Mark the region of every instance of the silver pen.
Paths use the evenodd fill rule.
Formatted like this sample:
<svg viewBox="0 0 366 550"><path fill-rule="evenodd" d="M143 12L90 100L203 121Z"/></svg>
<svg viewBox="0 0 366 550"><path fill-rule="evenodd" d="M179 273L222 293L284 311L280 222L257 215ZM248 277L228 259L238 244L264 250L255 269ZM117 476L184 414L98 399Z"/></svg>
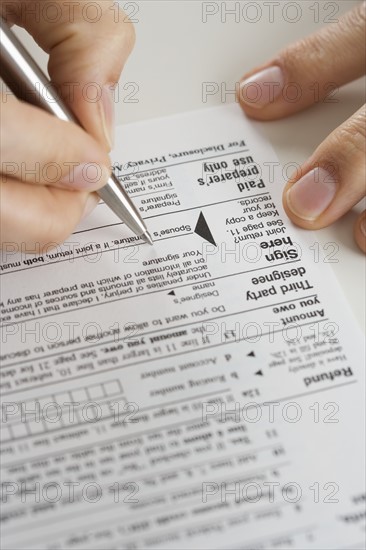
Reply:
<svg viewBox="0 0 366 550"><path fill-rule="evenodd" d="M80 125L76 118L70 110L64 103L46 76L11 30L4 19L0 17L0 76L12 92L21 100L34 105L56 116L61 120L74 122ZM125 190L113 173L104 187L97 192L100 197L119 218L138 236L152 246L153 242L144 222Z"/></svg>

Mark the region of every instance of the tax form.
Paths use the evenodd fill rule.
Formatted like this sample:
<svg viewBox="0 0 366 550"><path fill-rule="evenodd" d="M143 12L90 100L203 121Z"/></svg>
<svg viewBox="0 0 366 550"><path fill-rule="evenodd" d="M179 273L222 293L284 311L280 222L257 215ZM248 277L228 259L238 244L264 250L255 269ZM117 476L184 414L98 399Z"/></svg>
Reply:
<svg viewBox="0 0 366 550"><path fill-rule="evenodd" d="M115 171L147 222L155 247L142 244L102 203L62 246L46 246L27 256L24 249L9 242L1 257L1 393L2 549L70 549L364 549L365 527L364 432L364 364L362 338L328 264L337 260L336 242L323 251L312 233L300 230L289 223L280 204L285 175L272 149L236 104L119 127L113 157Z"/></svg>

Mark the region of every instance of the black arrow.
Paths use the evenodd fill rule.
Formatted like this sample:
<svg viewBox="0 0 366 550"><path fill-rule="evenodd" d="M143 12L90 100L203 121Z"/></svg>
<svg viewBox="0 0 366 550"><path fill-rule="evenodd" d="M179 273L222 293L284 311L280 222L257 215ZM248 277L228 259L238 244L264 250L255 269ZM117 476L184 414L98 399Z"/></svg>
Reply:
<svg viewBox="0 0 366 550"><path fill-rule="evenodd" d="M215 241L209 228L205 218L202 212L201 212L198 219L194 232L201 237L207 241L215 246L217 246Z"/></svg>

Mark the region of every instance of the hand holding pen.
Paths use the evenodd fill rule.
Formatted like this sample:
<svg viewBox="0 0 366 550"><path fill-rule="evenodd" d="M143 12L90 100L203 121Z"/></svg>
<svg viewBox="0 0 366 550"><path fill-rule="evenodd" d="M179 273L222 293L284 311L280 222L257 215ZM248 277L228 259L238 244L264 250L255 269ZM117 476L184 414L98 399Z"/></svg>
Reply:
<svg viewBox="0 0 366 550"><path fill-rule="evenodd" d="M25 27L45 51L50 54L49 71L53 83L67 104L60 113L55 112L55 101L49 103L52 107L48 113L8 95L1 97L1 243L21 243L29 250L35 244L59 243L65 240L75 227L96 205L99 199L93 191L97 191L105 201L126 223L134 232L149 243L149 237L143 222L122 188L110 174L108 153L112 147L114 118L113 86L117 83L122 69L134 43L133 27L123 12L116 12L116 6L110 1L95 2L94 21L84 9L88 2L71 3L57 2L58 12L62 16L56 18L44 10L44 2L7 2L0 2L1 15L9 21ZM16 95L24 100L38 104L30 98L24 97L12 86ZM85 130L70 122L70 118L79 122ZM115 208L119 201L121 208Z"/></svg>

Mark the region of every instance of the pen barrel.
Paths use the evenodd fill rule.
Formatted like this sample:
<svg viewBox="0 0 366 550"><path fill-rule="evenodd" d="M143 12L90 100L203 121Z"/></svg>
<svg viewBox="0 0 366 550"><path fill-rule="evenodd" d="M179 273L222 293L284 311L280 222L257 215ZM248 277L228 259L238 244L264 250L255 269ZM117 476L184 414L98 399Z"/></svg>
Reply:
<svg viewBox="0 0 366 550"><path fill-rule="evenodd" d="M97 191L100 197L120 219L124 221L135 235L140 236L147 232L145 223L140 216L136 207L124 189L114 173L112 173L107 185Z"/></svg>
<svg viewBox="0 0 366 550"><path fill-rule="evenodd" d="M4 19L0 17L0 56L1 76L4 82L15 95L19 99L40 108L64 121L73 122L80 125L79 121L61 99L58 93L46 76L29 54L15 35L10 29ZM118 217L138 236L144 235L147 231L146 226L139 213L121 184L113 173L107 183L102 189L98 190L98 194Z"/></svg>
<svg viewBox="0 0 366 550"><path fill-rule="evenodd" d="M0 53L1 77L5 83L18 99L22 100L50 113L65 121L77 122L76 118L70 110L60 98L57 92L46 76L2 18L0 18Z"/></svg>

